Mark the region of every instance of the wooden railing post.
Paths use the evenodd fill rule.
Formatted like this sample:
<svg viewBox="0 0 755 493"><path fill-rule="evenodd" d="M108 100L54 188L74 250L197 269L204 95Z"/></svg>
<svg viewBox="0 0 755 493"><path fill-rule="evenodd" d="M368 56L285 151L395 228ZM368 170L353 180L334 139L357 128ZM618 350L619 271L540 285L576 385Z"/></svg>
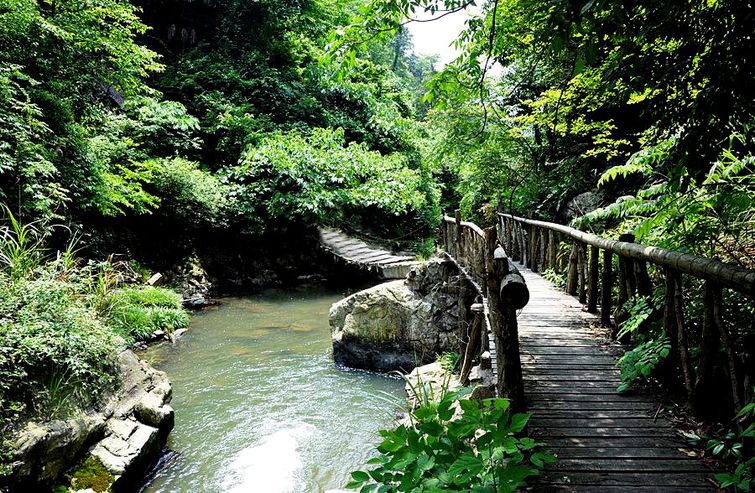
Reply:
<svg viewBox="0 0 755 493"><path fill-rule="evenodd" d="M462 236L461 215L460 210L456 208L455 213L455 223L456 227L455 238L455 246L456 248L455 255L460 256L462 253Z"/></svg>
<svg viewBox="0 0 755 493"><path fill-rule="evenodd" d="M547 231L544 229L539 229L539 258L540 272L544 272L548 269L547 258Z"/></svg>
<svg viewBox="0 0 755 493"><path fill-rule="evenodd" d="M580 242L577 246L578 248L578 257L577 261L578 267L578 296L579 302L583 305L587 303L586 274L586 265L587 261L586 256L587 252L586 245Z"/></svg>
<svg viewBox="0 0 755 493"><path fill-rule="evenodd" d="M577 286L578 282L577 275L578 270L577 261L577 241L572 242L570 253L568 260L567 273L566 292L571 295L575 295L577 292Z"/></svg>
<svg viewBox="0 0 755 493"><path fill-rule="evenodd" d="M528 237L530 242L529 247L529 267L532 272L538 272L537 259L537 241L538 237L537 232L537 228L534 226L530 226L530 229Z"/></svg>
<svg viewBox="0 0 755 493"><path fill-rule="evenodd" d="M473 314L473 320L470 328L469 339L464 349L463 354L462 366L460 372L460 382L464 385L469 385L469 377L472 367L472 363L481 346L481 341L484 323L483 322L482 304L472 305L471 310Z"/></svg>
<svg viewBox="0 0 755 493"><path fill-rule="evenodd" d="M664 311L664 329L671 342L672 349L681 368L685 388L687 392L688 398L692 398L694 387L694 382L693 371L689 357L687 343L685 328L683 318L683 303L681 285L681 277L679 273L667 268L665 271L665 286L666 290L665 294Z"/></svg>
<svg viewBox="0 0 755 493"><path fill-rule="evenodd" d="M734 342L723 320L722 312L723 308L722 293L720 287L716 286L713 290L713 316L715 324L718 328L721 340L722 341L727 359L733 404L735 412L739 412L743 405L740 388L737 366L737 357Z"/></svg>
<svg viewBox="0 0 755 493"><path fill-rule="evenodd" d="M587 311L593 313L597 312L598 287L599 277L599 249L594 246L590 246L589 273L588 295L587 306Z"/></svg>
<svg viewBox="0 0 755 493"><path fill-rule="evenodd" d="M500 294L501 283L507 275L511 273L511 267L503 249L497 247L495 231L491 229L485 229L487 277L486 282L490 320L496 341L496 358L498 370L498 378L497 385L498 395L509 398L514 408L522 408L524 399L524 390L519 348L516 308L510 303L505 303Z"/></svg>
<svg viewBox="0 0 755 493"><path fill-rule="evenodd" d="M557 252L556 245L555 234L552 230L548 230L548 260L549 268L553 270L554 272L558 272L557 259Z"/></svg>
<svg viewBox="0 0 755 493"><path fill-rule="evenodd" d="M603 250L603 269L601 285L601 324L606 327L611 326L611 312L612 290L612 268L613 256L610 250Z"/></svg>

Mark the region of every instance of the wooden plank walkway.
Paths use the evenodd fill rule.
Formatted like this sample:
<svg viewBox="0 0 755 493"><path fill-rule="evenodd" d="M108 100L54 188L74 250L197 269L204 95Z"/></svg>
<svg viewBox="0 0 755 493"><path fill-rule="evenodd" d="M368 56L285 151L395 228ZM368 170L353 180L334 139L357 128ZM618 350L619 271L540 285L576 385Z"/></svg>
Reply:
<svg viewBox="0 0 755 493"><path fill-rule="evenodd" d="M532 417L530 425L533 436L544 441L559 457L558 463L549 467L532 487L531 491L616 492L710 492L716 490L706 479L713 474L700 461L693 450L688 449L668 420L655 417L659 405L651 396L640 393L626 395L615 393L619 382L619 372L615 365L619 345L602 338L598 316L583 311L577 299L564 293L542 277L519 265L530 291L530 302L520 313L518 319L525 392Z"/></svg>
<svg viewBox="0 0 755 493"><path fill-rule="evenodd" d="M344 262L375 273L382 279L403 279L413 267L420 263L415 257L406 255L397 255L382 247L369 244L361 239L355 238L339 230L324 227L319 229L320 237L320 243L323 248Z"/></svg>

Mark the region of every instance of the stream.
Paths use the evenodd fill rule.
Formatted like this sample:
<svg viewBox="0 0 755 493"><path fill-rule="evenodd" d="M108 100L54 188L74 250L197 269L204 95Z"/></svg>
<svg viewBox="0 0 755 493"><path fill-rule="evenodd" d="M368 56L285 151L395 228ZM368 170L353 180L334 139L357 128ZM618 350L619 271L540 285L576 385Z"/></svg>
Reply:
<svg viewBox="0 0 755 493"><path fill-rule="evenodd" d="M376 430L392 426L396 409L403 403L403 384L401 380L368 373L337 369L332 362L328 310L343 294L318 287L284 291L269 291L253 296L221 299L221 306L194 315L190 330L175 345L163 344L145 351L141 356L169 375L173 385L173 406L176 411L176 422L167 446L176 453L144 488L145 492L214 492L307 493L342 487L349 480L349 472L362 466L373 454L379 439Z"/></svg>

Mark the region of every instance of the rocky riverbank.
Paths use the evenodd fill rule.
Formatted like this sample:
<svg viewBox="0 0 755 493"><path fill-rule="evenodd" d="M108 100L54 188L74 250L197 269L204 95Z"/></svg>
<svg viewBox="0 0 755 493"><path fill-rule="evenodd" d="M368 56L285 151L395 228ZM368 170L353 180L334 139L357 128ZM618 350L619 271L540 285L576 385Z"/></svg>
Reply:
<svg viewBox="0 0 755 493"><path fill-rule="evenodd" d="M44 491L54 486L64 486L69 491L123 491L141 480L143 474L159 457L161 450L174 423L174 412L169 403L171 399L171 385L165 373L156 370L129 349L119 354L121 385L100 412L91 411L70 419L41 423L29 423L22 429L13 445L13 461L10 474L5 480L10 491Z"/></svg>

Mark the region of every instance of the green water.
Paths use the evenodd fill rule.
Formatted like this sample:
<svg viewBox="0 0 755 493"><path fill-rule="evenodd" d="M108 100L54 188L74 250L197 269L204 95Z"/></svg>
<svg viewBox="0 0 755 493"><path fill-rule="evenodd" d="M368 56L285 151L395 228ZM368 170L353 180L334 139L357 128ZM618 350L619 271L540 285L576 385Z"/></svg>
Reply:
<svg viewBox="0 0 755 493"><path fill-rule="evenodd" d="M190 330L174 345L162 345L151 349L142 356L167 373L173 384L173 406L176 411L176 423L167 445L179 455L157 473L156 477L145 489L149 492L319 492L344 486L350 471L360 466L370 457L379 438L375 431L390 425L404 394L401 381L367 373L339 370L333 366L328 321L328 308L343 295L316 288L291 292L269 292L253 297L223 299L221 307L195 315Z"/></svg>

